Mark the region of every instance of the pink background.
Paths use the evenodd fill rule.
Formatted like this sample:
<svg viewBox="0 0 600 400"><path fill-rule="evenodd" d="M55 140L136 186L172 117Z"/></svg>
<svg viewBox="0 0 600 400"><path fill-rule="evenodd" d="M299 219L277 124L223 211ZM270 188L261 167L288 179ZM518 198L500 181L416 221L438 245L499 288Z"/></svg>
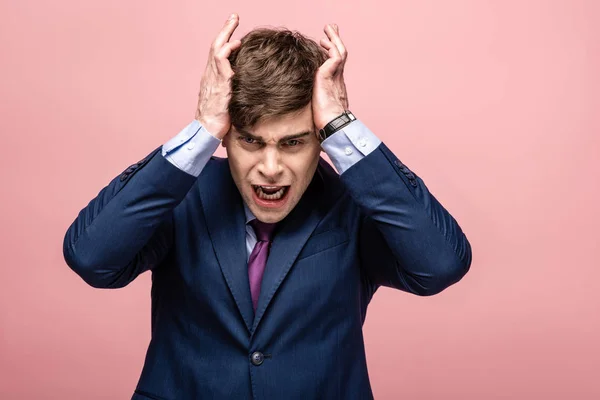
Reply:
<svg viewBox="0 0 600 400"><path fill-rule="evenodd" d="M349 52L346 76L351 109L417 173L460 223L474 247L472 270L461 283L434 297L422 298L387 289L379 291L372 302L365 327L369 369L375 395L379 399L600 399L600 266L599 257L600 31L600 1L368 1L230 2L113 0L95 1L1 1L0 6L0 130L3 150L0 159L2 191L0 222L3 261L0 270L0 399L129 399L138 379L149 338L150 274L145 274L123 290L98 290L87 286L63 262L61 245L64 233L81 208L112 178L178 132L193 118L199 82L211 41L230 12L238 12L242 20L234 39L259 25L288 26L319 40L324 23L337 22Z"/></svg>

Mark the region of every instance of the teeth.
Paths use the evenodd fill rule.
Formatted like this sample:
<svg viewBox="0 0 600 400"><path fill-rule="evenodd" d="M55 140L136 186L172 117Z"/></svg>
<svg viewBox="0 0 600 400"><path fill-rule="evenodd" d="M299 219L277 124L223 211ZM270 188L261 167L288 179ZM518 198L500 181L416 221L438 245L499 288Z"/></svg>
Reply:
<svg viewBox="0 0 600 400"><path fill-rule="evenodd" d="M264 193L263 188L267 190L271 189L276 189L279 187L275 186L255 186L254 189L260 199L269 200L278 200L282 198L286 190L286 187L281 187L277 192L270 194Z"/></svg>

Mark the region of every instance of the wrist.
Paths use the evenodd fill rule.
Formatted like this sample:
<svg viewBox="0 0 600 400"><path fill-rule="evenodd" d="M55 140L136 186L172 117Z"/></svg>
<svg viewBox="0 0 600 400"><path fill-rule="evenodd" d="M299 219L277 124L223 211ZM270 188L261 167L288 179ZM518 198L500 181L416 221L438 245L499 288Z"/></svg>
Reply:
<svg viewBox="0 0 600 400"><path fill-rule="evenodd" d="M350 110L346 110L336 115L332 119L319 130L319 137L321 141L323 141L352 122L357 119Z"/></svg>
<svg viewBox="0 0 600 400"><path fill-rule="evenodd" d="M346 111L342 108L340 108L330 111L326 111L319 114L321 114L317 122L316 127L319 130L323 129L326 125L336 118L338 117Z"/></svg>
<svg viewBox="0 0 600 400"><path fill-rule="evenodd" d="M197 117L196 119L209 134L217 139L222 140L229 130L228 126L224 128L223 124L215 123L209 120L207 120L201 117Z"/></svg>

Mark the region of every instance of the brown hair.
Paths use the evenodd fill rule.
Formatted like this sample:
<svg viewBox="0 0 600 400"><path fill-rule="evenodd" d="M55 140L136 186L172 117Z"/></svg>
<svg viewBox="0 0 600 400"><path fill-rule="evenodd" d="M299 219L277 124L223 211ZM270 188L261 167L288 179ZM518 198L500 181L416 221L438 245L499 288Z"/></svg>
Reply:
<svg viewBox="0 0 600 400"><path fill-rule="evenodd" d="M233 126L239 128L250 128L260 121L270 117L279 116L302 109L311 101L313 85L316 71L327 59L327 53L313 40L304 36L298 32L282 28L258 28L251 31L241 39L241 46L230 54L229 60L234 73L232 80L232 93L228 108Z"/></svg>

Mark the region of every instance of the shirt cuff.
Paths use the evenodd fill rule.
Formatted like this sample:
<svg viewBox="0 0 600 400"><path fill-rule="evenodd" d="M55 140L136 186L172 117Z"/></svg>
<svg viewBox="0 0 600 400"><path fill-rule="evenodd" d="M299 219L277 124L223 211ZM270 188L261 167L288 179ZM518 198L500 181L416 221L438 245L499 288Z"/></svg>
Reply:
<svg viewBox="0 0 600 400"><path fill-rule="evenodd" d="M381 140L366 127L359 119L353 121L349 124L323 141L321 145L323 149L329 157L340 175L373 151L381 144Z"/></svg>
<svg viewBox="0 0 600 400"><path fill-rule="evenodd" d="M180 169L189 174L198 177L210 158L217 149L222 140L212 136L196 119L188 125L178 134L167 142L162 147L162 154L167 160Z"/></svg>

